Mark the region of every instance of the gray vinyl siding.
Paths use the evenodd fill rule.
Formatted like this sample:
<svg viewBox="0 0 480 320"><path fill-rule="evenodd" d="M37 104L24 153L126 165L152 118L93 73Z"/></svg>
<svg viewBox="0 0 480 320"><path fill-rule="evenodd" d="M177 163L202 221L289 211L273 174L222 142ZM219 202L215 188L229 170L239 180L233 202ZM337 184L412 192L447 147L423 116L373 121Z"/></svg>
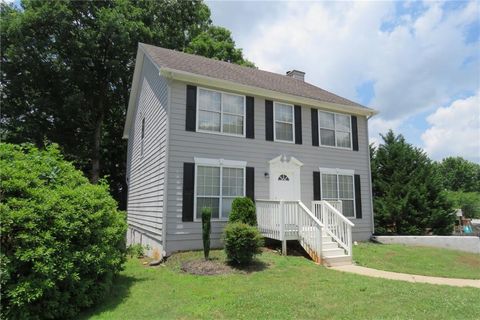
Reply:
<svg viewBox="0 0 480 320"><path fill-rule="evenodd" d="M129 135L127 163L128 190L127 219L129 227L126 240L130 243L139 243L150 246L151 250L163 250L163 241L162 237L167 159L167 135L168 85L165 79L159 76L157 67L148 59L144 59L137 98L137 107L133 125ZM142 121L145 117L145 127L143 155L141 153L142 144L141 139Z"/></svg>
<svg viewBox="0 0 480 320"><path fill-rule="evenodd" d="M179 250L200 249L202 245L201 240L201 224L197 222L182 222L183 162L194 162L194 157L247 161L247 166L255 168L255 199L269 199L269 179L264 177L264 173L269 172L268 161L282 154L295 157L304 164L301 170L301 199L309 208L313 199L313 171L318 171L320 167L346 169L352 169L361 176L362 219L351 219L355 226L352 233L355 240L364 240L369 238L372 232L372 212L370 194L370 178L368 146L367 121L365 117L358 116L358 129L359 151L344 150L332 148L312 146L311 125L311 112L309 106L302 106L302 122L303 144L299 145L269 141L265 141L265 98L256 96L254 101L255 139L251 139L198 132L185 131L186 105L186 84L174 80L171 84L169 135L169 153L167 209L166 225L167 229L167 254ZM212 222L212 240L214 246L219 246L221 235L225 222Z"/></svg>

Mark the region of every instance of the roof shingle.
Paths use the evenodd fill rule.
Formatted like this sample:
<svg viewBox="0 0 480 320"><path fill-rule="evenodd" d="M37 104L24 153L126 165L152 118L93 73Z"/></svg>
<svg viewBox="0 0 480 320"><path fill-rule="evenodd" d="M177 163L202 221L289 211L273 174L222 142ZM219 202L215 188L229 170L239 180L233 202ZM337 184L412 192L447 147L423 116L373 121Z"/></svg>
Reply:
<svg viewBox="0 0 480 320"><path fill-rule="evenodd" d="M142 48L158 66L200 75L233 82L241 84L294 95L326 102L357 107L366 107L322 89L306 82L288 76L252 68L242 66L231 63L203 57L141 43Z"/></svg>

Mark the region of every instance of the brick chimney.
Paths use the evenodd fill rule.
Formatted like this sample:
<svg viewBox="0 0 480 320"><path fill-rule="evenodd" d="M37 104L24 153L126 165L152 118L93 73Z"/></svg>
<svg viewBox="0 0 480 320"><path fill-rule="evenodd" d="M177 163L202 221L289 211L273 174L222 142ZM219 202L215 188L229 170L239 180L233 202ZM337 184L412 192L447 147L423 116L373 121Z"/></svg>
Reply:
<svg viewBox="0 0 480 320"><path fill-rule="evenodd" d="M293 69L295 70L288 71L287 70L286 75L295 79L297 79L303 81L304 81L305 74L306 73L298 70Z"/></svg>

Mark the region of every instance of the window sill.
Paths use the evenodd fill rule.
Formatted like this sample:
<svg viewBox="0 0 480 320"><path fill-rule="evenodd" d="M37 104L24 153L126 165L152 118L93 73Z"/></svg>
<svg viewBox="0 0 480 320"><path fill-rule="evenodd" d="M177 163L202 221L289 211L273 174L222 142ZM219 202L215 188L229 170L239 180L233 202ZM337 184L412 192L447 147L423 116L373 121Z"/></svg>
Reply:
<svg viewBox="0 0 480 320"><path fill-rule="evenodd" d="M246 138L246 135L242 135L234 134L219 132L205 130L199 129L197 129L196 132L201 133L211 134L216 135L232 137L245 138Z"/></svg>
<svg viewBox="0 0 480 320"><path fill-rule="evenodd" d="M321 143L318 147L333 149L339 150L352 151L353 151L353 148L352 147L346 148L348 147L339 147L335 146L321 145Z"/></svg>

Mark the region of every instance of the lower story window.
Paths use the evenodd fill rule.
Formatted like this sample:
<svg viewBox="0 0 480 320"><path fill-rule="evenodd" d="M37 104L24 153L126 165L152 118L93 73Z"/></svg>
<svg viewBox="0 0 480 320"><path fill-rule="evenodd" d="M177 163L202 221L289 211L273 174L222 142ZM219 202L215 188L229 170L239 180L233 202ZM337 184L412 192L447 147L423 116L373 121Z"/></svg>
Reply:
<svg viewBox="0 0 480 320"><path fill-rule="evenodd" d="M224 165L198 164L196 172L196 219L200 220L203 207L208 207L212 209L212 219L226 220L228 218L233 200L237 197L241 197L245 195L245 167L235 167Z"/></svg>
<svg viewBox="0 0 480 320"><path fill-rule="evenodd" d="M354 187L354 178L353 174L331 173L330 172L324 173L322 171L321 178L321 185L322 199L328 201L338 201L338 200L342 201L342 212L344 216L349 217L355 217L355 209L354 202L355 204Z"/></svg>

